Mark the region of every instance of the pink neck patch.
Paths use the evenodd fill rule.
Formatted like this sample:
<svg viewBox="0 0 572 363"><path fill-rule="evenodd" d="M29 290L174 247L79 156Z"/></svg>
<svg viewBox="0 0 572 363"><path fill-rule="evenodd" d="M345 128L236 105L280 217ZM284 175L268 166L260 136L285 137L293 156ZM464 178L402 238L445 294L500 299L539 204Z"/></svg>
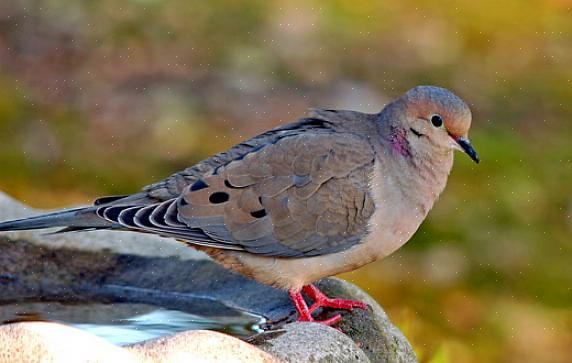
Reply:
<svg viewBox="0 0 572 363"><path fill-rule="evenodd" d="M409 144L406 138L406 131L402 129L393 128L391 132L390 138L390 142L393 150L397 153L405 157L411 156L411 152L410 149Z"/></svg>

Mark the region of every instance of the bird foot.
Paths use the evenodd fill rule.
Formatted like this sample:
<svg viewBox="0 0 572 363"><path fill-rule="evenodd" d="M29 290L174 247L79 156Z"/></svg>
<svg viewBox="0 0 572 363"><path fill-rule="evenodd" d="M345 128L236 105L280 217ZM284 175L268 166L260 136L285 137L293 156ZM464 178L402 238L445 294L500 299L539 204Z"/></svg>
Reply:
<svg viewBox="0 0 572 363"><path fill-rule="evenodd" d="M328 319L322 320L316 320L312 315L316 310L323 307L337 309L352 311L354 308L367 309L367 304L360 301L329 298L313 285L308 285L303 287L302 291L307 294L309 298L313 300L313 303L309 308L300 291L289 291L289 294L295 306L298 313L298 317L297 321L312 322L316 322L330 326L338 322L342 319L341 315L336 315Z"/></svg>
<svg viewBox="0 0 572 363"><path fill-rule="evenodd" d="M321 307L325 307L329 308L346 310L351 311L355 308L367 309L367 304L360 301L344 299L340 299L330 298L321 292L318 288L313 285L308 285L303 287L303 291L315 302L309 307L309 312L312 313Z"/></svg>

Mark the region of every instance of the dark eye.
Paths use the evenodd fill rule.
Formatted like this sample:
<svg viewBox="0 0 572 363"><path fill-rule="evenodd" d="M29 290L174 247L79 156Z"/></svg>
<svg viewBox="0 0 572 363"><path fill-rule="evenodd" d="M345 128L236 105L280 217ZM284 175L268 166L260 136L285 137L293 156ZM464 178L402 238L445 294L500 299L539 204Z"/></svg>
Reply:
<svg viewBox="0 0 572 363"><path fill-rule="evenodd" d="M443 124L443 120L441 116L437 115L432 115L430 119L431 123L436 127L441 127Z"/></svg>

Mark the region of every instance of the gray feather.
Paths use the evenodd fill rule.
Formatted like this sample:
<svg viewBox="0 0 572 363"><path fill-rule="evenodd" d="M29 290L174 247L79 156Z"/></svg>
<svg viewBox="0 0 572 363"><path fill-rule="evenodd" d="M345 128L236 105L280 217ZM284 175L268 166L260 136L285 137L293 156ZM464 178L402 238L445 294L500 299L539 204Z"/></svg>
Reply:
<svg viewBox="0 0 572 363"><path fill-rule="evenodd" d="M0 231L9 231L22 230L39 229L57 227L76 227L73 229L96 228L110 228L113 224L98 217L95 213L95 208L91 207L86 207L60 211L32 217L18 220L4 222L0 223Z"/></svg>

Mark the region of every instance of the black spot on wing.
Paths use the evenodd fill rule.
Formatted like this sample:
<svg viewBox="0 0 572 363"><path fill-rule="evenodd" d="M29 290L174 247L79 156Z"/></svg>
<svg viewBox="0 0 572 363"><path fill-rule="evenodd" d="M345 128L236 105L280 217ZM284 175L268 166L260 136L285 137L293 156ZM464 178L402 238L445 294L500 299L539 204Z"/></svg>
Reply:
<svg viewBox="0 0 572 363"><path fill-rule="evenodd" d="M200 179L199 179L191 185L190 190L191 192L200 190L206 188L210 187L209 186L204 180Z"/></svg>
<svg viewBox="0 0 572 363"><path fill-rule="evenodd" d="M224 185L229 188L232 189L239 189L244 188L246 187L236 186L230 183L231 182L227 179L224 180Z"/></svg>
<svg viewBox="0 0 572 363"><path fill-rule="evenodd" d="M229 194L225 192L215 192L209 196L209 201L214 204L219 204L227 202L229 199Z"/></svg>
<svg viewBox="0 0 572 363"><path fill-rule="evenodd" d="M257 218L257 219L265 217L267 214L267 213L265 209L259 209L261 210L254 211L250 213L252 217Z"/></svg>

